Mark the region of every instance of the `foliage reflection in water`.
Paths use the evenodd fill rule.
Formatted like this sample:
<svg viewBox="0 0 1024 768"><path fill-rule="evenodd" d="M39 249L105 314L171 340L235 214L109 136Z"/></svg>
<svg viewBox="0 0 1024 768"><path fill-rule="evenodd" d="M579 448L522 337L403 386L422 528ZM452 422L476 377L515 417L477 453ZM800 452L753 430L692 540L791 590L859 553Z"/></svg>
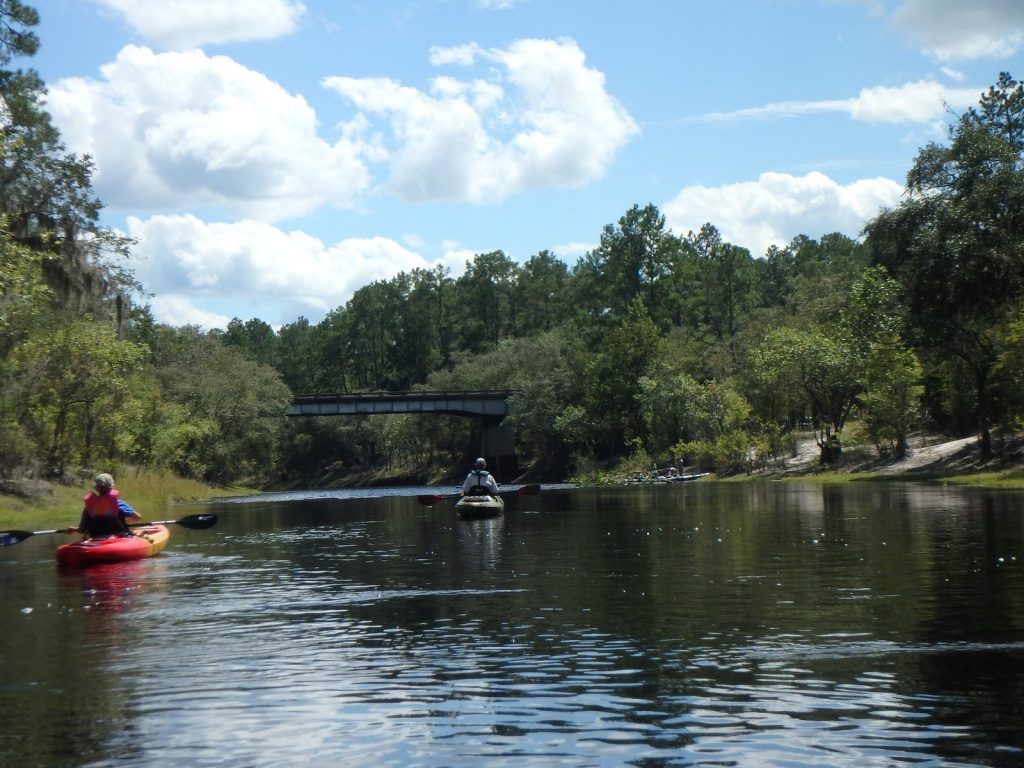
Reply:
<svg viewBox="0 0 1024 768"><path fill-rule="evenodd" d="M357 765L893 765L1015 765L1023 761L1024 625L1024 496L903 484L821 485L696 483L678 487L557 490L511 500L503 517L475 522L458 521L449 503L423 509L409 496L259 499L215 505L222 523L208 532L176 531L166 553L152 560L77 573L59 573L52 564L52 543L34 541L6 549L0 562L0 718L0 762L13 765Z"/></svg>

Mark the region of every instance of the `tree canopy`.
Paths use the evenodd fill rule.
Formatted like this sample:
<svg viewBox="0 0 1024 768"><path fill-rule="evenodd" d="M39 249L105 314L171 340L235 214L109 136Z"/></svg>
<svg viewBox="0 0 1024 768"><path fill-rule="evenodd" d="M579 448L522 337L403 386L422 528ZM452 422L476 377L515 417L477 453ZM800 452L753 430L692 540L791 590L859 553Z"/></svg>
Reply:
<svg viewBox="0 0 1024 768"><path fill-rule="evenodd" d="M296 481L355 466L402 467L419 476L462 461L475 445L477 427L463 418L408 415L357 420L287 420L283 413L295 394L427 388L514 389L512 426L522 463L555 477L626 460L678 457L719 472L738 472L783 451L786 439L808 426L819 431L825 461L839 460L838 439L853 420L863 424L881 453L905 451L910 430L923 422L954 433L976 430L990 451L994 429L1015 430L1024 416L1020 391L1024 305L1024 86L1006 73L950 125L948 141L923 146L908 173L905 199L868 222L863 233L800 235L759 255L728 241L712 221L693 232L673 233L655 204L633 205L595 236L598 244L572 264L547 249L522 258L498 250L475 254L456 277L445 268L417 269L366 285L316 323L301 317L277 329L258 318L234 318L223 331L170 327L156 322L131 271L134 244L99 224L102 205L92 187L93 160L68 153L43 106L44 85L35 71L8 68L16 59L36 52L38 14L19 0L0 0L0 90L8 117L0 131L0 437L6 443L0 473L29 470L60 475L70 466L120 462L159 466L211 481Z"/></svg>

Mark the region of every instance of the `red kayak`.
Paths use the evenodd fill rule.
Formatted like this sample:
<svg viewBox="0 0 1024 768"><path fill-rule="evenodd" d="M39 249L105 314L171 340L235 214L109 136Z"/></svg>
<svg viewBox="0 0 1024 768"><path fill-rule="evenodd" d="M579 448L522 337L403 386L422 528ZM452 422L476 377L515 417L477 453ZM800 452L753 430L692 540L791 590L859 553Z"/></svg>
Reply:
<svg viewBox="0 0 1024 768"><path fill-rule="evenodd" d="M169 529L163 525L153 525L148 527L133 528L130 534L87 539L58 547L56 553L58 563L63 566L81 567L93 564L118 562L141 559L157 554L165 548L170 536Z"/></svg>

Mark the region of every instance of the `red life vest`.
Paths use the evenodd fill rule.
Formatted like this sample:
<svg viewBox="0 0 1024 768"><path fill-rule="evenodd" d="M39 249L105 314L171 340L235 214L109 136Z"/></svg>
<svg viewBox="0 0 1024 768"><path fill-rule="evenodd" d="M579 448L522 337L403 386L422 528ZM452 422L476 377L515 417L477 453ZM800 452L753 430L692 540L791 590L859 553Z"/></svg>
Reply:
<svg viewBox="0 0 1024 768"><path fill-rule="evenodd" d="M117 490L112 489L106 493L101 495L91 492L84 497L84 521L87 535L96 536L123 532L128 530L121 518L118 502L119 494Z"/></svg>

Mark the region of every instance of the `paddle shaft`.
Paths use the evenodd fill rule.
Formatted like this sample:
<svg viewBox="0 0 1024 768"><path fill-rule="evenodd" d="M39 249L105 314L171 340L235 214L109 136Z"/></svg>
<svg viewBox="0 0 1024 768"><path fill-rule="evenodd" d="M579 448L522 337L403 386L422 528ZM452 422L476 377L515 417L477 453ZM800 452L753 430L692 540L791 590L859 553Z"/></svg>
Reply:
<svg viewBox="0 0 1024 768"><path fill-rule="evenodd" d="M187 528L199 530L211 527L217 522L217 516L210 514L197 514L174 520L157 521L145 523L130 523L128 528L143 528L158 525L180 525ZM59 534L69 534L77 532L77 528L64 528L36 531L6 531L0 532L0 546L13 545L33 536Z"/></svg>
<svg viewBox="0 0 1024 768"><path fill-rule="evenodd" d="M426 506L430 506L446 499L461 497L464 494L458 493L453 494L421 495L416 497L419 503ZM511 494L520 495L535 495L540 493L541 487L539 484L529 484L514 490L504 491L499 491L499 495Z"/></svg>

